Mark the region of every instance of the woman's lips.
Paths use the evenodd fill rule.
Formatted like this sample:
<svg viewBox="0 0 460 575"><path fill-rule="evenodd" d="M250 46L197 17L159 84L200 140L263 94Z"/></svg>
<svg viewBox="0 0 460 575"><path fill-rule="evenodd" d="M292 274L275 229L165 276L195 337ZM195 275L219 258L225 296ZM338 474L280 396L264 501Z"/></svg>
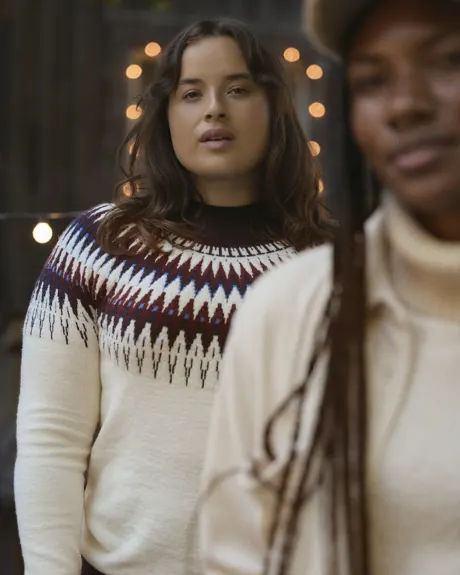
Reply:
<svg viewBox="0 0 460 575"><path fill-rule="evenodd" d="M453 140L445 138L443 139L435 139L416 142L406 146L402 147L391 156L391 162L400 172L408 174L422 172L434 167L440 163L445 155L453 148Z"/></svg>
<svg viewBox="0 0 460 575"><path fill-rule="evenodd" d="M205 140L205 141L201 143L206 147L211 150L223 150L227 149L233 144L234 140L222 139L211 139L209 140Z"/></svg>

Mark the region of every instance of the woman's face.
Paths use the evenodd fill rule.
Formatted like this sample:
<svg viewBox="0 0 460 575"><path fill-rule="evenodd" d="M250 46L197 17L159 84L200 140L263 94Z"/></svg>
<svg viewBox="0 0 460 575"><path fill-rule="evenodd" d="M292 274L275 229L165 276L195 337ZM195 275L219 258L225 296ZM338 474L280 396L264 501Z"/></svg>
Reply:
<svg viewBox="0 0 460 575"><path fill-rule="evenodd" d="M233 39L226 37L210 37L199 40L187 47L183 54L180 78L176 91L170 97L168 114L171 136L174 150L181 164L198 179L229 180L240 179L245 176L253 177L267 152L270 128L270 109L265 91L253 81L239 47Z"/></svg>
<svg viewBox="0 0 460 575"><path fill-rule="evenodd" d="M357 36L349 55L348 72L352 106L352 127L357 140L383 184L391 189L405 206L432 232L447 239L460 239L460 3L449 0L383 0L367 18Z"/></svg>

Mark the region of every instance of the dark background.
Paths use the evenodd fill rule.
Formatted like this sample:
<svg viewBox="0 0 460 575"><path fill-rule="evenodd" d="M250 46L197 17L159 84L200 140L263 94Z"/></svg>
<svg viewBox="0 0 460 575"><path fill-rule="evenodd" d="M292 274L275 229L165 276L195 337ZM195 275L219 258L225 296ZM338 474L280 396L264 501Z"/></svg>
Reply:
<svg viewBox="0 0 460 575"><path fill-rule="evenodd" d="M145 56L144 47L149 42L166 43L185 25L202 18L229 15L246 21L272 51L282 58L285 48L294 47L300 51L300 61L286 64L298 106L300 117L309 138L320 143L322 149L319 157L325 182L325 196L333 210L336 171L334 165L336 154L332 131L326 127L336 114L338 103L325 97L325 86L329 84L329 94L336 94L334 67L312 49L301 30L301 0L0 0L0 388L0 575L16 575L23 572L16 532L13 500L12 475L15 456L15 416L19 383L19 364L22 321L34 282L58 235L69 222L69 218L50 221L54 232L53 240L43 246L32 239L32 229L45 212L77 211L110 200L118 174L115 168L115 151L130 125L125 112L153 73L156 59ZM326 104L326 115L318 120L309 116L308 107L314 100ZM304 71L311 64L320 64L324 70L324 77L316 81L309 81ZM128 80L125 72L128 64L138 63L144 70L139 80Z"/></svg>

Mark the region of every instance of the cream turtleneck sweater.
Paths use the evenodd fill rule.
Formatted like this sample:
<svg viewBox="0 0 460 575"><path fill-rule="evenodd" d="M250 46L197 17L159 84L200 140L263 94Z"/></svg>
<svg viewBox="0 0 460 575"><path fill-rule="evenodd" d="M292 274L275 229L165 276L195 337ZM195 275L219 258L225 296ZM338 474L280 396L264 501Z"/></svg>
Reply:
<svg viewBox="0 0 460 575"><path fill-rule="evenodd" d="M460 244L437 241L417 226L399 206L391 198L387 196L385 210L389 213L385 219L387 241L392 249L389 250L391 275L394 287L402 302L411 310L442 319L460 321Z"/></svg>
<svg viewBox="0 0 460 575"><path fill-rule="evenodd" d="M439 242L423 231L389 198L367 226L367 270L368 316L366 345L369 370L369 495L373 575L452 575L460 572L460 329L460 246ZM308 252L264 278L257 284L236 318L228 344L222 378L213 415L203 485L206 491L214 478L233 469L234 473L208 493L201 515L200 533L205 575L261 575L268 531L273 520L274 496L249 476L248 467L257 460L264 482L275 482L283 468L291 441L294 410L286 412L275 427L273 438L275 461L268 461L263 448L264 429L268 418L304 376L321 316L330 290L331 248L324 247ZM324 524L324 509L320 490L302 510L291 575L326 575L328 540ZM312 378L301 424L301 452L307 451L324 381L324 358ZM290 489L294 489L299 470L295 469Z"/></svg>

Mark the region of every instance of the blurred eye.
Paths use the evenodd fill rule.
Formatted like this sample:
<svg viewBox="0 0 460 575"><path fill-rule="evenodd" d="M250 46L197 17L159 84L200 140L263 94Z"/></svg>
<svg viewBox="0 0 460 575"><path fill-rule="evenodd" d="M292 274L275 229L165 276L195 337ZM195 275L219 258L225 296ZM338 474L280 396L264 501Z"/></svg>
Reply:
<svg viewBox="0 0 460 575"><path fill-rule="evenodd" d="M371 92L376 90L380 88L384 83L384 78L380 75L370 75L364 76L352 78L350 80L350 88L352 92L362 94Z"/></svg>
<svg viewBox="0 0 460 575"><path fill-rule="evenodd" d="M437 70L457 70L460 66L460 37L457 31L456 33L443 38L435 45L431 55L432 55L431 62Z"/></svg>
<svg viewBox="0 0 460 575"><path fill-rule="evenodd" d="M443 55L443 60L448 66L455 67L455 68L460 67L460 50L456 50L450 51Z"/></svg>

